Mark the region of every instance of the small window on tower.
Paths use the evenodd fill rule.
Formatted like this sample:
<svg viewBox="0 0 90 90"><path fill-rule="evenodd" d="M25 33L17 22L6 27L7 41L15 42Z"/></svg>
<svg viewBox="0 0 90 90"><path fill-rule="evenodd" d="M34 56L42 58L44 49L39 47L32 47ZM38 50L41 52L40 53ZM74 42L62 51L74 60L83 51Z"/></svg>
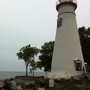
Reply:
<svg viewBox="0 0 90 90"><path fill-rule="evenodd" d="M75 60L74 62L75 66L75 70L78 71L82 71L82 64L81 60Z"/></svg>
<svg viewBox="0 0 90 90"><path fill-rule="evenodd" d="M62 18L59 18L57 21L57 27L63 26L62 25Z"/></svg>
<svg viewBox="0 0 90 90"><path fill-rule="evenodd" d="M76 62L78 63L76 63L77 66L76 70L79 71L81 71L81 63Z"/></svg>

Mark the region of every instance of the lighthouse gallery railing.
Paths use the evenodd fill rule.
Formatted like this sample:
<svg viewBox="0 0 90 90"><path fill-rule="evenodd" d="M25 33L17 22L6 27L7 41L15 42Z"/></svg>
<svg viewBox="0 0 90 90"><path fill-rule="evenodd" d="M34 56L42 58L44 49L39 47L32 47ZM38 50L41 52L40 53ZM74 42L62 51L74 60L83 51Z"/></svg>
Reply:
<svg viewBox="0 0 90 90"><path fill-rule="evenodd" d="M75 0L59 0L56 2L56 6L61 3L64 2L71 2L77 4L77 1Z"/></svg>

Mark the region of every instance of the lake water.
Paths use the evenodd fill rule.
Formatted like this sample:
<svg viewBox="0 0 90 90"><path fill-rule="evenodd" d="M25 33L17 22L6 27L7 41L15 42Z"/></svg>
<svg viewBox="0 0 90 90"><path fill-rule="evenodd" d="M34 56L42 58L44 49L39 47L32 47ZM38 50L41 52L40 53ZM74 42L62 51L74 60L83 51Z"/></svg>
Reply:
<svg viewBox="0 0 90 90"><path fill-rule="evenodd" d="M26 73L24 72L6 72L0 71L0 80L6 79L15 78L15 76L25 76ZM45 76L45 72L34 72L34 75L37 76ZM32 76L32 74L30 73L28 73L28 76Z"/></svg>

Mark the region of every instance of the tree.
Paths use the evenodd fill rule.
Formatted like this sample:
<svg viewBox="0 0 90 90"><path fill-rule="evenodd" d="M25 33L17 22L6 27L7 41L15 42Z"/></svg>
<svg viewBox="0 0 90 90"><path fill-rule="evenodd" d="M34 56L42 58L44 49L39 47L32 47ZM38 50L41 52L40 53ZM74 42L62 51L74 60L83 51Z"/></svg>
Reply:
<svg viewBox="0 0 90 90"><path fill-rule="evenodd" d="M78 29L79 33L80 41L83 55L84 59L84 61L88 63L89 66L90 64L90 28L88 28L86 29L85 27L81 27Z"/></svg>
<svg viewBox="0 0 90 90"><path fill-rule="evenodd" d="M33 77L34 75L34 71L37 70L37 62L34 61L36 60L31 60L30 65L31 66L30 70L31 74L33 71Z"/></svg>
<svg viewBox="0 0 90 90"><path fill-rule="evenodd" d="M22 58L25 62L26 70L26 75L27 77L28 67L29 63L30 65L30 61L34 59L34 56L38 54L39 50L39 49L35 47L31 47L30 44L26 46L21 48L17 54L15 54L19 57L17 58L21 60Z"/></svg>
<svg viewBox="0 0 90 90"><path fill-rule="evenodd" d="M40 68L43 67L45 72L48 72L46 71L50 72L51 71L51 67L52 57L53 53L54 41L49 41L51 42L47 42L43 44L45 45L41 46L40 54L42 55L39 56L40 62L39 60L38 65Z"/></svg>

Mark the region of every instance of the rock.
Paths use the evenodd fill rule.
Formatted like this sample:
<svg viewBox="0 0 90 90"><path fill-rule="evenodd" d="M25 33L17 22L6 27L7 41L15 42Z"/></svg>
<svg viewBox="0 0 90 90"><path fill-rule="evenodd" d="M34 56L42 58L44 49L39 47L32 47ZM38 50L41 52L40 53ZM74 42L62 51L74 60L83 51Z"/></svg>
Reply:
<svg viewBox="0 0 90 90"><path fill-rule="evenodd" d="M0 80L0 87L4 85L3 80Z"/></svg>
<svg viewBox="0 0 90 90"><path fill-rule="evenodd" d="M86 86L83 85L74 85L79 88L84 87Z"/></svg>
<svg viewBox="0 0 90 90"><path fill-rule="evenodd" d="M2 80L0 80L0 90L2 90L4 84Z"/></svg>
<svg viewBox="0 0 90 90"><path fill-rule="evenodd" d="M38 90L46 90L43 88L38 88Z"/></svg>
<svg viewBox="0 0 90 90"><path fill-rule="evenodd" d="M21 85L18 85L17 88L18 90L22 90L22 89Z"/></svg>
<svg viewBox="0 0 90 90"><path fill-rule="evenodd" d="M34 81L30 81L32 82L25 82L24 84L20 85L25 88L30 88L31 89L34 85L35 87L35 85Z"/></svg>
<svg viewBox="0 0 90 90"><path fill-rule="evenodd" d="M79 76L73 76L69 79L79 81L81 80L81 76L77 75Z"/></svg>
<svg viewBox="0 0 90 90"><path fill-rule="evenodd" d="M24 85L35 84L34 81L30 81L32 82L25 82Z"/></svg>
<svg viewBox="0 0 90 90"><path fill-rule="evenodd" d="M21 85L21 84L25 83L25 81L21 79L15 79L15 80L17 84L17 85Z"/></svg>

